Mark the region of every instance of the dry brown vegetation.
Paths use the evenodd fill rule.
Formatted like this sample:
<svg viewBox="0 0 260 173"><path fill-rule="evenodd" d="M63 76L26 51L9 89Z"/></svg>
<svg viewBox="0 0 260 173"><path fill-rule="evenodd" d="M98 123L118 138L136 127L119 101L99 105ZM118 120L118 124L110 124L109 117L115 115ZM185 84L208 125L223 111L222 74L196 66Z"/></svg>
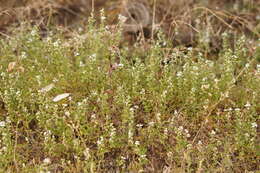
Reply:
<svg viewBox="0 0 260 173"><path fill-rule="evenodd" d="M209 2L201 0L188 0L184 1L178 0L140 0L136 1L118 0L105 1L103 0L63 0L52 1L44 0L39 1L37 0L7 0L9 1L0 0L0 30L3 35L8 33L8 29L18 26L23 21L28 21L41 27L43 31L52 26L58 25L73 29L77 28L85 23L91 12L98 16L100 12L100 9L104 9L110 25L117 23L118 14L122 14L126 16L131 24L137 24L142 23L142 32L147 39L155 36L154 31L156 27L162 28L167 35L169 39L173 41L173 45L177 45L181 44L188 45L193 45L199 42L207 42L212 50L216 50L220 48L220 35L224 32L231 32L235 35L238 33L243 33L253 38L258 38L260 26L259 24L260 4L258 0L213 0ZM133 40L133 38L138 31L140 32L140 27L133 27L132 25L125 28L127 34L126 38Z"/></svg>

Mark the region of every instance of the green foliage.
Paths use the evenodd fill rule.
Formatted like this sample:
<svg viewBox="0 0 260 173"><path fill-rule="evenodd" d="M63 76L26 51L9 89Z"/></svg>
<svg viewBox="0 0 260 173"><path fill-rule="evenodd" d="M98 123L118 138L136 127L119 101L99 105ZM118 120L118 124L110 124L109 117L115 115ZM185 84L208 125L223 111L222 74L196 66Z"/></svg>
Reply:
<svg viewBox="0 0 260 173"><path fill-rule="evenodd" d="M145 53L145 58L133 52L129 55L128 48L120 48L121 28L120 24L113 30L106 27L104 23L97 27L94 19L90 17L89 24L84 31L69 39L64 38L57 30L55 34L50 34L45 38L41 38L37 28L23 29L10 39L2 39L0 50L0 133L0 172L98 172L117 171L122 172L131 171L136 172L149 170L154 171L171 170L212 172L216 170L222 172L253 171L259 169L257 162L257 127L259 120L259 63L257 55L248 56L249 50L243 46L247 41L245 36L238 40L234 50L229 47L228 40L223 36L224 44L223 49L219 54L217 60L209 60L203 57L203 53L190 49L183 51L178 49L165 53L165 49L172 47L166 43L162 33ZM69 93L62 98L58 97L64 93Z"/></svg>

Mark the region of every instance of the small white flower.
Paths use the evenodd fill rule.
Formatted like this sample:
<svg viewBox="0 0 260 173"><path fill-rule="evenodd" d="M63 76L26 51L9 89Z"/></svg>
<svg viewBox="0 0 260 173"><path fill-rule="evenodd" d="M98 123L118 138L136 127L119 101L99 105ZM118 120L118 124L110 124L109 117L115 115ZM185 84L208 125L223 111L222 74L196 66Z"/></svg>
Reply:
<svg viewBox="0 0 260 173"><path fill-rule="evenodd" d="M208 105L204 105L203 107L205 110L208 109L209 106Z"/></svg>
<svg viewBox="0 0 260 173"><path fill-rule="evenodd" d="M214 82L217 83L221 80L218 79L214 79Z"/></svg>
<svg viewBox="0 0 260 173"><path fill-rule="evenodd" d="M38 74L36 77L37 80L40 80L41 78L40 74L39 76Z"/></svg>
<svg viewBox="0 0 260 173"><path fill-rule="evenodd" d="M247 108L251 107L251 105L248 101L245 106Z"/></svg>
<svg viewBox="0 0 260 173"><path fill-rule="evenodd" d="M183 131L183 126L181 126L177 129L180 131Z"/></svg>
<svg viewBox="0 0 260 173"><path fill-rule="evenodd" d="M211 132L211 135L215 135L216 133L213 129Z"/></svg>
<svg viewBox="0 0 260 173"><path fill-rule="evenodd" d="M110 28L109 26L105 26L105 28L108 32Z"/></svg>
<svg viewBox="0 0 260 173"><path fill-rule="evenodd" d="M257 64L257 69L260 69L260 64Z"/></svg>
<svg viewBox="0 0 260 173"><path fill-rule="evenodd" d="M118 67L123 67L124 65L125 64L120 64L122 63L118 64Z"/></svg>
<svg viewBox="0 0 260 173"><path fill-rule="evenodd" d="M57 95L57 96L53 98L53 102L57 102L70 96L70 93L62 93L64 94Z"/></svg>
<svg viewBox="0 0 260 173"><path fill-rule="evenodd" d="M96 118L96 114L92 114L91 117L93 119L95 119Z"/></svg>
<svg viewBox="0 0 260 173"><path fill-rule="evenodd" d="M126 160L127 158L123 156L121 156L122 161L123 160Z"/></svg>
<svg viewBox="0 0 260 173"><path fill-rule="evenodd" d="M105 16L101 16L101 20L105 21L104 20L107 18Z"/></svg>
<svg viewBox="0 0 260 173"><path fill-rule="evenodd" d="M0 123L0 127L5 127L6 123L5 121L1 121Z"/></svg>
<svg viewBox="0 0 260 173"><path fill-rule="evenodd" d="M53 80L54 84L56 82L58 82L58 80L59 79L55 78Z"/></svg>
<svg viewBox="0 0 260 173"><path fill-rule="evenodd" d="M197 66L193 66L193 70L197 71L199 68Z"/></svg>
<svg viewBox="0 0 260 173"><path fill-rule="evenodd" d="M143 159L147 157L145 156L147 155L143 154L139 156Z"/></svg>
<svg viewBox="0 0 260 173"><path fill-rule="evenodd" d="M78 52L74 52L74 56L79 56L81 54Z"/></svg>
<svg viewBox="0 0 260 173"><path fill-rule="evenodd" d="M240 111L242 109L238 108L233 109L236 111Z"/></svg>
<svg viewBox="0 0 260 173"><path fill-rule="evenodd" d="M115 135L117 133L113 130L111 130L110 135L111 138L109 139L112 140L112 139Z"/></svg>
<svg viewBox="0 0 260 173"><path fill-rule="evenodd" d="M58 47L59 46L59 42L57 41L56 41L53 43L54 47Z"/></svg>
<svg viewBox="0 0 260 173"><path fill-rule="evenodd" d="M97 142L98 145L101 145L102 144L104 139L103 139L102 135L99 140Z"/></svg>
<svg viewBox="0 0 260 173"><path fill-rule="evenodd" d="M202 145L202 143L199 139L198 144L198 145Z"/></svg>
<svg viewBox="0 0 260 173"><path fill-rule="evenodd" d="M51 162L50 158L45 158L43 161L44 164L50 164Z"/></svg>
<svg viewBox="0 0 260 173"><path fill-rule="evenodd" d="M172 152L168 152L167 155L167 157L172 158L173 154Z"/></svg>
<svg viewBox="0 0 260 173"><path fill-rule="evenodd" d="M5 77L5 73L3 72L1 72L0 76Z"/></svg>
<svg viewBox="0 0 260 173"><path fill-rule="evenodd" d="M168 133L168 129L166 127L164 130L164 135L166 135L167 137Z"/></svg>
<svg viewBox="0 0 260 173"><path fill-rule="evenodd" d="M134 108L130 108L130 110L129 108L130 112L134 112Z"/></svg>
<svg viewBox="0 0 260 173"><path fill-rule="evenodd" d="M120 64L116 63L112 65L112 69L122 68L124 65L125 64Z"/></svg>
<svg viewBox="0 0 260 173"><path fill-rule="evenodd" d="M136 146L140 145L140 141L135 141L135 145L138 145Z"/></svg>
<svg viewBox="0 0 260 173"><path fill-rule="evenodd" d="M21 59L23 59L27 58L27 53L23 51L21 54Z"/></svg>
<svg viewBox="0 0 260 173"><path fill-rule="evenodd" d="M229 92L228 91L224 93L223 92L223 96L226 98L230 97L229 96Z"/></svg>
<svg viewBox="0 0 260 173"><path fill-rule="evenodd" d="M140 107L137 105L135 105L134 108L137 109Z"/></svg>
<svg viewBox="0 0 260 173"><path fill-rule="evenodd" d="M80 26L78 29L79 32L82 32L83 30L82 26L81 28Z"/></svg>
<svg viewBox="0 0 260 173"><path fill-rule="evenodd" d="M128 18L124 16L120 14L119 13L118 19L120 22L125 23L127 19Z"/></svg>
<svg viewBox="0 0 260 173"><path fill-rule="evenodd" d="M252 123L251 122L252 128L257 128L258 126L256 122Z"/></svg>
<svg viewBox="0 0 260 173"><path fill-rule="evenodd" d="M165 95L169 92L166 90L163 91L163 96L167 96Z"/></svg>
<svg viewBox="0 0 260 173"><path fill-rule="evenodd" d="M189 149L191 149L192 148L192 144L188 144L187 147Z"/></svg>
<svg viewBox="0 0 260 173"><path fill-rule="evenodd" d="M97 96L97 91L93 91L92 94L93 96Z"/></svg>
<svg viewBox="0 0 260 173"><path fill-rule="evenodd" d="M128 134L128 139L129 143L133 144L133 133L131 129L129 129Z"/></svg>
<svg viewBox="0 0 260 173"><path fill-rule="evenodd" d="M177 75L176 73L177 77L181 77L182 76L182 72L177 72Z"/></svg>
<svg viewBox="0 0 260 173"><path fill-rule="evenodd" d="M80 67L84 67L85 65L81 60L79 65Z"/></svg>
<svg viewBox="0 0 260 173"><path fill-rule="evenodd" d="M66 111L65 114L66 116L70 116L70 112Z"/></svg>
<svg viewBox="0 0 260 173"><path fill-rule="evenodd" d="M33 36L36 36L37 34L37 30L35 29L34 28L31 32L32 37Z"/></svg>
<svg viewBox="0 0 260 173"><path fill-rule="evenodd" d="M140 128L143 127L143 124L137 124L136 126Z"/></svg>
<svg viewBox="0 0 260 173"><path fill-rule="evenodd" d="M96 58L97 56L97 54L95 53L91 55L91 57Z"/></svg>
<svg viewBox="0 0 260 173"><path fill-rule="evenodd" d="M148 125L152 127L153 125L154 127L155 122L149 122Z"/></svg>
<svg viewBox="0 0 260 173"><path fill-rule="evenodd" d="M145 89L141 88L143 89L140 91L141 96L142 95L146 94L145 93Z"/></svg>

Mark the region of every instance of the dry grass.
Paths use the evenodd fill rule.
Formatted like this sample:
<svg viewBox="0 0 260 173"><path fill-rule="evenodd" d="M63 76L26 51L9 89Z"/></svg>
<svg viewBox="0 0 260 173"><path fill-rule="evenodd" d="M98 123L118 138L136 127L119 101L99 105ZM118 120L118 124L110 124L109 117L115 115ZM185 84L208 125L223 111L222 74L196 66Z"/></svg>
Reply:
<svg viewBox="0 0 260 173"><path fill-rule="evenodd" d="M222 33L226 31L234 33L244 33L252 37L259 38L259 12L260 14L259 2L253 0L243 1L220 1L214 0L209 3L202 1L186 0L188 1L156 0L143 0L135 1L137 5L133 6L133 1L119 0L108 1L96 0L91 1L81 0L65 0L51 1L43 0L39 1L27 0L20 1L14 0L8 1L1 1L0 16L0 31L5 34L10 26L16 26L23 21L31 21L32 24L40 26L45 30L49 26L57 25L72 28L77 28L85 22L90 14L93 10L98 17L99 10L104 8L110 24L118 23L117 18L118 14L124 14L129 13L129 8L131 5L130 13L141 20L145 17L145 21L139 22L145 25L145 30L141 31L147 37L154 36L154 31L157 26L163 28L169 39L172 40L174 45L184 44L185 45L193 45L199 42L209 42L211 49L218 49L221 41L219 40ZM135 28L129 30L135 33L139 30ZM198 37L203 38L204 36L206 40L199 40ZM141 12L147 10L148 14ZM150 15L148 19L146 15ZM142 9L139 12L138 8ZM145 10L142 6L146 8Z"/></svg>

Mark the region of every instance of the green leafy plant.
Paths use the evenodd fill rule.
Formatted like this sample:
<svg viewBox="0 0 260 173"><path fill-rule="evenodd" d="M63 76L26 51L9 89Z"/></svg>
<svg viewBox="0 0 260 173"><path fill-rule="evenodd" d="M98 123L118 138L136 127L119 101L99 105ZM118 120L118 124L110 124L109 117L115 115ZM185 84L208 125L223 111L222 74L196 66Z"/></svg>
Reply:
<svg viewBox="0 0 260 173"><path fill-rule="evenodd" d="M0 171L5 172L107 172L112 171L125 172L174 171L179 170L185 172L223 172L254 171L259 170L257 147L257 127L259 123L259 67L257 53L248 56L249 50L243 46L247 41L245 36L238 39L234 49L230 48L225 33L223 37L224 47L215 60L210 60L194 48L171 50L171 45L160 30L157 42L153 41L145 52L145 56L139 54L140 47L135 48L130 54L127 47L120 47L122 25L118 24L115 29L108 28L103 20L99 27L92 16L83 32L76 33L69 39L64 37L59 30L42 39L37 27L22 26L11 39L0 39L0 85Z"/></svg>

